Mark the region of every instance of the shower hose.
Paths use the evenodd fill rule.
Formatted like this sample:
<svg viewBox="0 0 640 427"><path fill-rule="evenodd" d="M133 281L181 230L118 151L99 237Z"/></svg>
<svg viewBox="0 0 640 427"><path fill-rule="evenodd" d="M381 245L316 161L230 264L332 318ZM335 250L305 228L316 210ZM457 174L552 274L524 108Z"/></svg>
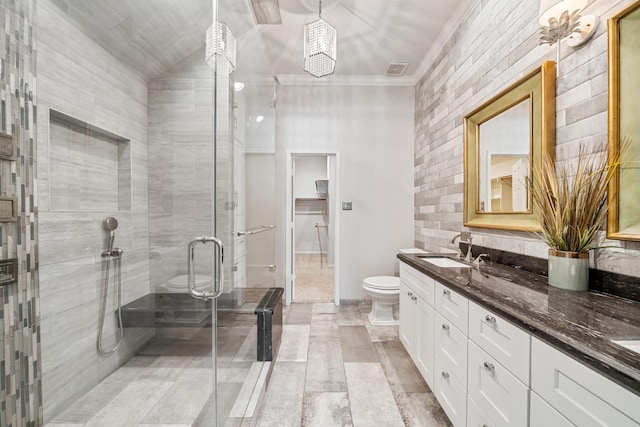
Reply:
<svg viewBox="0 0 640 427"><path fill-rule="evenodd" d="M110 254L106 256L106 268L105 279L103 289L102 302L100 314L100 324L97 345L98 352L102 355L108 355L113 353L121 346L123 339L123 327L121 313L121 252L117 252L114 254ZM117 258L114 262L114 268L116 272L116 282L117 299L118 337L117 344L112 349L106 350L103 348L102 343L106 310L106 305L108 297L110 270L110 262L112 257Z"/></svg>

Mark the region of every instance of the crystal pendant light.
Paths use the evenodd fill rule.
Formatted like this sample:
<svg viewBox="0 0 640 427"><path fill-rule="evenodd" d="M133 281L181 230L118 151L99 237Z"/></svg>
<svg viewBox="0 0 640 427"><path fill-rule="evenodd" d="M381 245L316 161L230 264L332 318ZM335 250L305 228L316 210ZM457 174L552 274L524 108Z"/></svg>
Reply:
<svg viewBox="0 0 640 427"><path fill-rule="evenodd" d="M205 58L210 67L216 70L223 75L228 75L236 69L236 40L226 24L218 22L216 22L207 30L206 37L206 51Z"/></svg>
<svg viewBox="0 0 640 427"><path fill-rule="evenodd" d="M337 30L322 19L322 0L319 0L319 19L304 26L304 70L310 74L319 78L333 73L335 68L337 56Z"/></svg>

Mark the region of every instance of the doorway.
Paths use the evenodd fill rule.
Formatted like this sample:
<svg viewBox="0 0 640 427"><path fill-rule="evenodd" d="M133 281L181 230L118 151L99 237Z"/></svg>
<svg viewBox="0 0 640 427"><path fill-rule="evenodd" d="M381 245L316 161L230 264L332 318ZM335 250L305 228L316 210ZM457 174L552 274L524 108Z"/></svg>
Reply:
<svg viewBox="0 0 640 427"><path fill-rule="evenodd" d="M338 157L336 152L323 152L292 152L288 154L287 163L288 171L287 206L288 221L287 240L287 282L286 302L331 302L339 304L338 259L339 218L338 203Z"/></svg>

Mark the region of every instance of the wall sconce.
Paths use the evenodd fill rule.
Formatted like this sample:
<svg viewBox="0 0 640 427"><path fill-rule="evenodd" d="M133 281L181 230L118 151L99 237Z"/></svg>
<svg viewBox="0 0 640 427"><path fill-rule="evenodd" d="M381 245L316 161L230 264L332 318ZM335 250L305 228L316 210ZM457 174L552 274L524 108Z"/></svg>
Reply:
<svg viewBox="0 0 640 427"><path fill-rule="evenodd" d="M540 44L546 43L552 45L557 42L558 54L557 63L559 63L560 55L560 42L567 37L567 45L574 47L581 45L588 41L594 34L599 22L599 18L594 15L590 15L580 16L580 12L584 9L590 0L541 0L540 5L539 21L540 27Z"/></svg>

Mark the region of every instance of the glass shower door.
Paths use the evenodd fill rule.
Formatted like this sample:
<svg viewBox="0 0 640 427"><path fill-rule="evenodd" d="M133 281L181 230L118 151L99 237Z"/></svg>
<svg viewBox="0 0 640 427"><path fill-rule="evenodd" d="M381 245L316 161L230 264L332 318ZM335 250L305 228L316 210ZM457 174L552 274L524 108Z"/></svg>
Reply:
<svg viewBox="0 0 640 427"><path fill-rule="evenodd" d="M212 328L215 389L209 412L215 404L217 425L238 425L242 422L249 423L257 414L257 403L271 364L261 359L258 347L259 333L257 307L270 288L274 286L275 262L275 122L274 82L248 3L235 0L217 0L217 20L226 25L236 37L237 62L235 70L229 74L218 72L215 78L214 96L215 138L212 198L213 204L213 232L224 246L224 281L222 293L212 304L214 324Z"/></svg>

